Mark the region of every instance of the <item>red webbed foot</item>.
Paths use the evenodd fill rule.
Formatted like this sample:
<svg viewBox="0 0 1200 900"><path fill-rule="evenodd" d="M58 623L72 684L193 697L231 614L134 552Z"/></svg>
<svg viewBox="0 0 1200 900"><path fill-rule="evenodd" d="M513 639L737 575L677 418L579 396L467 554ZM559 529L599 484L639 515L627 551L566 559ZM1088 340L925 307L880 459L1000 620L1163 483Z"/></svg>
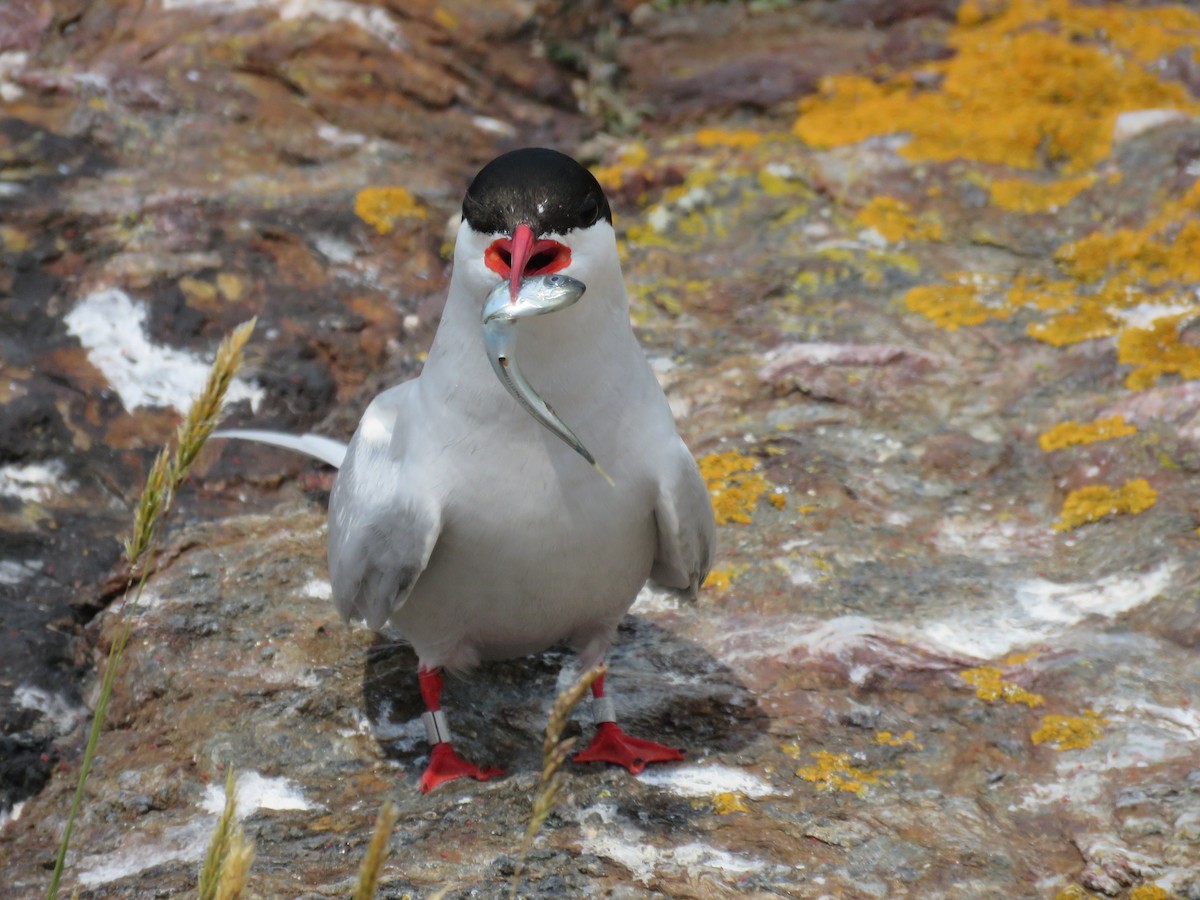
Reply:
<svg viewBox="0 0 1200 900"><path fill-rule="evenodd" d="M634 774L640 773L649 763L679 761L684 759L683 751L660 744L632 737L627 734L614 722L607 721L598 724L595 736L587 748L575 755L574 761L578 763L593 762L608 762L623 766Z"/></svg>
<svg viewBox="0 0 1200 900"><path fill-rule="evenodd" d="M430 761L420 780L420 792L426 793L443 783L464 777L470 777L480 781L485 781L505 773L500 769L493 767L482 768L466 761L460 757L449 742L442 742L434 745L431 750Z"/></svg>

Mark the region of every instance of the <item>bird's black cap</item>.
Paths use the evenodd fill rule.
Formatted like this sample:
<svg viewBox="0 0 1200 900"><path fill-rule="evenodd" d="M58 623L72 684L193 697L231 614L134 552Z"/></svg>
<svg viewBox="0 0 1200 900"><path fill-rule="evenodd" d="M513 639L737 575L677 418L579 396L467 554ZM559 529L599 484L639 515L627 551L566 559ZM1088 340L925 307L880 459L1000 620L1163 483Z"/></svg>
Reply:
<svg viewBox="0 0 1200 900"><path fill-rule="evenodd" d="M476 231L484 234L499 233L511 234L518 224L527 223L537 235L552 233L564 234L576 228L586 228L603 218L611 224L612 218L610 207L601 186L589 171L569 156L554 150L542 148L525 148L503 154L486 165L477 175L467 191L463 206L463 217Z"/></svg>

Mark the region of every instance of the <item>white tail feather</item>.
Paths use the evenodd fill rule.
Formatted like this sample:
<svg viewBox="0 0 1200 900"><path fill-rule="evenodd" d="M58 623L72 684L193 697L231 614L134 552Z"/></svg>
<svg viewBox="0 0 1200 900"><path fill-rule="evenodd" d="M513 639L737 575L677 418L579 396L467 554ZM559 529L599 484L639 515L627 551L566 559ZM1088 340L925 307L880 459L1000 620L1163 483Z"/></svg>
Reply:
<svg viewBox="0 0 1200 900"><path fill-rule="evenodd" d="M340 468L347 452L347 445L329 437L310 433L299 435L267 430L243 429L214 431L211 438L243 439L276 446L302 453L322 461L336 468Z"/></svg>

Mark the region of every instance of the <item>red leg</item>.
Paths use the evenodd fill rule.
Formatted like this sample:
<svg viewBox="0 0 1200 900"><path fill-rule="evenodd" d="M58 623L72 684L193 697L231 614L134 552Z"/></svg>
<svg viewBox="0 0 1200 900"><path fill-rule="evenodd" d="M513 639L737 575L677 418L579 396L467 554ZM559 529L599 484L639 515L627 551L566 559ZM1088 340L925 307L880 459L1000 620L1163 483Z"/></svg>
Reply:
<svg viewBox="0 0 1200 900"><path fill-rule="evenodd" d="M625 733L616 722L611 719L611 706L607 706L607 711L602 713L603 719L597 723L596 733L588 747L573 758L577 762L608 762L623 766L636 775L650 763L676 761L684 759L683 751L660 744L632 737ZM595 702L604 699L603 675L593 683L592 691ZM605 709L606 705L597 703L598 708Z"/></svg>
<svg viewBox="0 0 1200 900"><path fill-rule="evenodd" d="M440 699L444 681L439 670L420 668L418 674L420 688L427 711L426 726L430 734L431 752L430 761L420 781L421 793L427 793L442 783L464 777L471 777L481 781L503 774L502 770L494 767L481 768L462 759L453 749L441 710Z"/></svg>

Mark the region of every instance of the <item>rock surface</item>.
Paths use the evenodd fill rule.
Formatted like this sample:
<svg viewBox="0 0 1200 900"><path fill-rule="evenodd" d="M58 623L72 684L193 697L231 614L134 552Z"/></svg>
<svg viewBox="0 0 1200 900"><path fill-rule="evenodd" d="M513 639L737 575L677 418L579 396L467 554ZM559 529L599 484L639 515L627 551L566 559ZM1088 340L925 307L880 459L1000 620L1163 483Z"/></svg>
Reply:
<svg viewBox="0 0 1200 900"><path fill-rule="evenodd" d="M1200 352L1197 348L1200 171L1199 16L1183 8L1037 2L640 5L418 4L28 0L0 8L0 579L5 638L0 674L4 806L0 879L17 896L42 896L70 800L98 669L119 623L119 536L156 447L170 435L220 335L255 314L260 327L231 411L234 421L347 436L374 391L418 371L447 281L445 228L475 167L509 145L552 142L591 161L614 199L636 326L712 488L720 525L717 569L695 606L647 590L623 628L610 679L623 720L688 748L689 762L640 775L575 766L525 868L522 896L1200 897L1200 536ZM85 897L162 896L192 891L228 765L240 772L245 827L257 850L249 890L263 898L348 895L382 802L401 807L380 896L504 896L536 786L544 717L569 661L559 652L488 668L447 688L465 753L508 770L503 780L415 792L424 752L412 655L393 639L342 625L329 605L322 546L328 471L266 448L210 448L173 517L160 570L143 597L69 859L66 884Z"/></svg>

